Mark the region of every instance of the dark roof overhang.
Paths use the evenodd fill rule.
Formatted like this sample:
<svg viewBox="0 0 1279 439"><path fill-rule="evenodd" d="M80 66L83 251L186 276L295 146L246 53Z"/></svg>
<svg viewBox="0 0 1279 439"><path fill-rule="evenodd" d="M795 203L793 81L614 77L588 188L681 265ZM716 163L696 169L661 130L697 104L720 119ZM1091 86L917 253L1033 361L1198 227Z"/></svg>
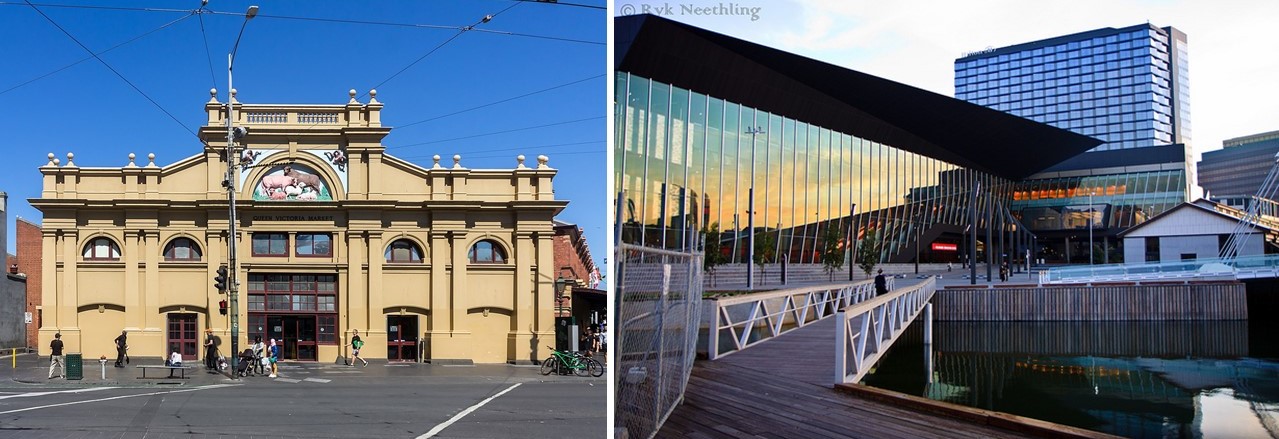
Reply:
<svg viewBox="0 0 1279 439"><path fill-rule="evenodd" d="M921 89L651 15L615 17L615 69L740 104L1009 179L1020 180L1103 143L1099 140Z"/></svg>

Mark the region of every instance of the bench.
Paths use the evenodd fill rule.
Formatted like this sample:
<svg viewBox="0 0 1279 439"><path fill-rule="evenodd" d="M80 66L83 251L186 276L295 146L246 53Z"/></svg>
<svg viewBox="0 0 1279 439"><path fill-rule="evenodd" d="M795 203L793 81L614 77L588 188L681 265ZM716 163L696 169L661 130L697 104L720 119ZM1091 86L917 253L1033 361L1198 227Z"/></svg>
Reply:
<svg viewBox="0 0 1279 439"><path fill-rule="evenodd" d="M142 376L138 379L144 379L148 378L146 375L146 371L150 369L165 369L169 371L169 374L167 378L173 378L188 379L185 375L186 371L196 369L196 366L178 366L156 365L140 365L135 367L142 370ZM181 372L179 377L174 376L175 371ZM153 379L161 379L165 377L149 377Z"/></svg>

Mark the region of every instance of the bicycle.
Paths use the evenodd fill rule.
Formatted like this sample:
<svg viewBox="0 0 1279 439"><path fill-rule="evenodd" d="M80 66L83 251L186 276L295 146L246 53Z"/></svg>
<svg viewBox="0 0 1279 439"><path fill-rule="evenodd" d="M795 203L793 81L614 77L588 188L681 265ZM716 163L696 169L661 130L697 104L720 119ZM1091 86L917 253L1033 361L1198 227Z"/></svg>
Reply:
<svg viewBox="0 0 1279 439"><path fill-rule="evenodd" d="M583 361L587 363L587 370L592 377L599 377L603 375L605 371L603 364L591 356L586 355L581 352L574 352L573 354Z"/></svg>
<svg viewBox="0 0 1279 439"><path fill-rule="evenodd" d="M542 375L550 375L552 372L560 374L566 374L570 372L583 377L590 375L597 377L602 376L603 372L603 367L599 362L576 352L560 351L548 346L552 350L552 355L543 361L541 367L540 371Z"/></svg>

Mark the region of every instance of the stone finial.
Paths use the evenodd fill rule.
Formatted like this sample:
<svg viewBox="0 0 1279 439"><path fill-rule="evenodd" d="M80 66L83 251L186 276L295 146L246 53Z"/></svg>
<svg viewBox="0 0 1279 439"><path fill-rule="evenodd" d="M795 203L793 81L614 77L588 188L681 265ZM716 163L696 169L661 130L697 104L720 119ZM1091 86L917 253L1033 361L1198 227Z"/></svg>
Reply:
<svg viewBox="0 0 1279 439"><path fill-rule="evenodd" d="M47 157L48 157L49 162L45 165L48 166L55 166L57 165L57 161L54 153L50 152Z"/></svg>
<svg viewBox="0 0 1279 439"><path fill-rule="evenodd" d="M540 155L537 157L538 163L538 169L544 169L549 168L547 165L549 158L545 155Z"/></svg>
<svg viewBox="0 0 1279 439"><path fill-rule="evenodd" d="M61 162L60 159L54 158L52 163L53 163L54 166L60 166Z"/></svg>
<svg viewBox="0 0 1279 439"><path fill-rule="evenodd" d="M456 153L453 157L454 165L453 164L453 169L463 169L460 165L461 156L457 154Z"/></svg>
<svg viewBox="0 0 1279 439"><path fill-rule="evenodd" d="M217 90L216 88L211 88L209 91L211 98L209 102L207 103L218 103L217 98L216 100Z"/></svg>
<svg viewBox="0 0 1279 439"><path fill-rule="evenodd" d="M229 102L232 103L239 103L236 99L237 94L237 90L235 89L231 89L230 91Z"/></svg>
<svg viewBox="0 0 1279 439"><path fill-rule="evenodd" d="M358 102L356 99L357 91L354 89L350 89L348 93L350 97L348 104L358 104Z"/></svg>
<svg viewBox="0 0 1279 439"><path fill-rule="evenodd" d="M73 163L74 154L68 151L67 156L68 160L66 166L69 167L73 167L77 166Z"/></svg>
<svg viewBox="0 0 1279 439"><path fill-rule="evenodd" d="M125 166L128 167L136 167L135 161L136 155L133 153L129 153L128 155L129 163Z"/></svg>
<svg viewBox="0 0 1279 439"><path fill-rule="evenodd" d="M521 154L522 155L517 155L516 160L517 158L517 169L527 169L525 165L524 166L525 156Z"/></svg>
<svg viewBox="0 0 1279 439"><path fill-rule="evenodd" d="M372 88L369 92L370 98L369 104L375 104L380 103L376 100L377 90Z"/></svg>
<svg viewBox="0 0 1279 439"><path fill-rule="evenodd" d="M432 157L434 163L433 168L434 169L440 169L441 167L439 163L441 159L440 155L437 154Z"/></svg>
<svg viewBox="0 0 1279 439"><path fill-rule="evenodd" d="M146 167L156 167L154 160L155 160L155 154L153 153L149 153L148 156L149 163ZM232 92L233 96L234 94L234 89Z"/></svg>

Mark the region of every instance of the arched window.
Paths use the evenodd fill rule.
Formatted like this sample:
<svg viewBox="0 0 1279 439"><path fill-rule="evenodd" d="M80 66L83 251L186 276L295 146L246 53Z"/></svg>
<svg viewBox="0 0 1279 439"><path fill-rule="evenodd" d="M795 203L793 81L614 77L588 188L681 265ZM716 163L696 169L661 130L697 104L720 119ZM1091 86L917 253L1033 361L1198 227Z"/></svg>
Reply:
<svg viewBox="0 0 1279 439"><path fill-rule="evenodd" d="M202 254L197 244L192 240L188 238L177 238L170 241L166 246L164 250L164 255L165 261L200 261L202 258Z"/></svg>
<svg viewBox="0 0 1279 439"><path fill-rule="evenodd" d="M489 263L500 264L506 262L506 256L500 245L491 240L482 240L474 244L469 251L469 261L472 263Z"/></svg>
<svg viewBox="0 0 1279 439"><path fill-rule="evenodd" d="M120 250L117 244L109 238L105 237L99 237L90 241L83 251L83 258L87 260L119 260L120 256Z"/></svg>
<svg viewBox="0 0 1279 439"><path fill-rule="evenodd" d="M406 239L400 239L391 243L385 253L385 258L388 263L418 263L422 262L422 252L413 241Z"/></svg>

